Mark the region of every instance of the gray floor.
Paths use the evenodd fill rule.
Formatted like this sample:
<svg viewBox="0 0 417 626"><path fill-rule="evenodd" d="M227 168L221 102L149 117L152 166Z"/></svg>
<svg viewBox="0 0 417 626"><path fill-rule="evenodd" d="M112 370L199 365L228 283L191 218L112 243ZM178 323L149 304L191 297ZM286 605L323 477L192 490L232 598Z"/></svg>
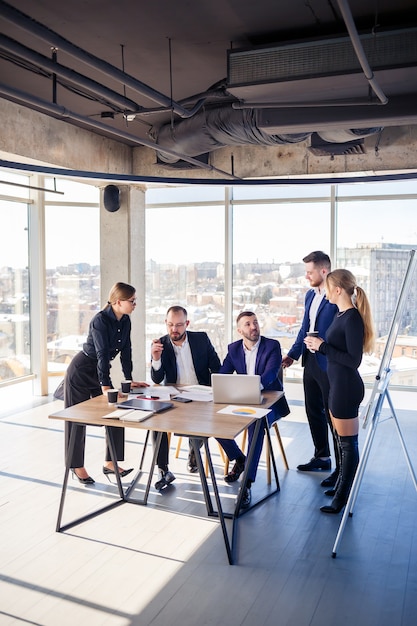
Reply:
<svg viewBox="0 0 417 626"><path fill-rule="evenodd" d="M330 626L337 625L372 626L415 626L417 610L417 497L392 418L379 423L352 518L348 520L335 560L331 555L341 516L324 516L318 508L326 499L319 484L324 475L297 473L296 465L309 459L312 449L299 389L293 394L291 415L279 423L291 470L285 471L278 451L277 460L282 491L240 519L238 535L238 565L229 566L219 524L206 516L199 480L186 472L187 441L183 439L180 457L175 459L175 437L171 449L171 467L178 480L162 495L153 491L148 508L126 504L63 533L54 532L63 473L63 435L61 423L48 419L47 415L63 405L57 401L11 412L3 408L0 417L0 625L13 624L52 625L170 626L237 625L254 626ZM67 520L115 498L115 490L101 472L104 443L102 430L90 428L87 441L87 467L97 482L89 489L72 480L65 513ZM417 463L417 414L414 394L402 394L394 404L412 460ZM142 437L128 430L125 466L137 465L142 448ZM232 505L237 488L219 481L226 508ZM254 488L254 497L265 489L265 463L263 458ZM219 478L224 473L216 443L210 444ZM360 430L361 448L369 430Z"/></svg>

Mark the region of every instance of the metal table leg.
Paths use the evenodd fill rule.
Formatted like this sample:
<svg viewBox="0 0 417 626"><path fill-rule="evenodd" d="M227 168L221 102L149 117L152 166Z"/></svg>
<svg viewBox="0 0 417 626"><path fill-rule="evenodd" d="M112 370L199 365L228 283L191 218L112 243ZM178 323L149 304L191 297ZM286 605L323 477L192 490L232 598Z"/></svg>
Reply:
<svg viewBox="0 0 417 626"><path fill-rule="evenodd" d="M116 507L123 503L125 501L123 497L116 501L93 512L80 517L63 525L61 525L62 518L70 468L69 464L74 450L75 442L75 429L72 427L66 459L66 464L63 484L57 521L56 528L56 532L63 532L83 522L93 518L106 511ZM107 432L110 452L113 462L115 462L116 456L114 445L113 437ZM124 492L118 475L117 477L119 480L119 494ZM117 461L115 466L117 470Z"/></svg>
<svg viewBox="0 0 417 626"><path fill-rule="evenodd" d="M141 505L146 505L149 493L158 452L162 437L162 432L159 432L156 440L149 476L145 490L145 496L141 499L137 499L130 497L130 495L137 483L142 472L142 464L126 491L124 491L120 476L118 469L117 457L112 433L110 427L106 427L106 436L109 448L111 459L114 465L118 491L120 498L112 503L100 508L95 511L75 519L63 525L61 525L70 468L69 463L73 453L75 444L75 428L71 429L71 433L66 460L66 465L62 490L56 527L56 532L63 532L83 522L93 518L126 502Z"/></svg>
<svg viewBox="0 0 417 626"><path fill-rule="evenodd" d="M245 469L242 475L241 484L234 513L234 517L242 516L272 496L280 490L279 478L274 455L272 453L272 444L267 417L265 416L256 422L250 450L249 449L245 465ZM253 458L256 441L260 433L262 427L263 428L268 439L270 452L275 480L276 484L276 488L270 491L269 493L258 500L245 509L241 508L244 490L246 483L250 465Z"/></svg>
<svg viewBox="0 0 417 626"><path fill-rule="evenodd" d="M212 484L217 506L217 511L214 510L210 494L206 475L201 455L199 444L200 438L189 438L194 450L197 464L208 514L211 517L218 517L220 521L229 564L234 564L233 547L233 534L232 537L232 545L230 541L225 520L227 516L223 511L210 451L208 443L208 438L203 438L205 451L208 463L208 466Z"/></svg>

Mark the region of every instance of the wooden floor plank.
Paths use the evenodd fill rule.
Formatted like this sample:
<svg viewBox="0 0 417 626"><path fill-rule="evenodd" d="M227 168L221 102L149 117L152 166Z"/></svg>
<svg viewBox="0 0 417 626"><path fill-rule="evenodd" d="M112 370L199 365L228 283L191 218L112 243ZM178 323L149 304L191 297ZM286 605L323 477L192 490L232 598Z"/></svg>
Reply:
<svg viewBox="0 0 417 626"><path fill-rule="evenodd" d="M0 626L31 624L46 626L85 624L92 626L193 626L197 625L267 626L414 626L417 607L417 496L392 419L379 424L352 518L348 520L335 560L331 555L341 516L324 516L318 509L327 500L319 483L325 474L296 472L296 465L311 458L312 445L302 403L294 403L292 414L279 425L291 468L286 472L273 435L273 440L282 491L240 519L238 535L238 565L229 566L218 521L207 518L199 478L186 472L188 442L184 437L179 458L175 459L176 438L172 443L169 464L178 478L163 495L151 489L149 506L123 505L61 534L54 532L63 475L63 429L46 416L62 404L56 401L7 412L3 407L0 422ZM104 440L102 429L88 429L86 466L97 481L91 489L71 480L65 516L77 515L118 498L115 486L102 475ZM408 403L397 411L412 460L417 464L417 414L413 394L408 394ZM210 443L224 506L231 509L239 487L222 482L223 466L216 442ZM137 466L143 447L142 433L127 431L126 466ZM253 491L254 498L265 492L266 461L263 456ZM360 430L360 445L362 449L367 432Z"/></svg>

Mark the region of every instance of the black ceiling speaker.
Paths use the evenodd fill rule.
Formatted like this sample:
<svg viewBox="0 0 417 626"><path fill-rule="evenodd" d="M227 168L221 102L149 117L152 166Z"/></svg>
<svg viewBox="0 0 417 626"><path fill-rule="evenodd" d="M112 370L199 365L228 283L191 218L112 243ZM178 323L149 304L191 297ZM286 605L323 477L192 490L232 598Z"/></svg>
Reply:
<svg viewBox="0 0 417 626"><path fill-rule="evenodd" d="M104 189L104 195L103 200L105 209L110 212L116 212L120 207L120 189L115 185L107 185Z"/></svg>

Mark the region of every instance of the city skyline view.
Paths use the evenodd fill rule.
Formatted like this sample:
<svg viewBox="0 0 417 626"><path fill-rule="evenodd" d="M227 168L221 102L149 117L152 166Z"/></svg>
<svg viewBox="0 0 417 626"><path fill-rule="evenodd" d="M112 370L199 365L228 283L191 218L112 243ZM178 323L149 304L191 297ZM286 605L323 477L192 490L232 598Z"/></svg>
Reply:
<svg viewBox="0 0 417 626"><path fill-rule="evenodd" d="M387 333L410 247L417 247L417 236L414 216L417 196L417 183L405 185L355 185L339 187L333 214L329 187L234 188L231 216L232 242L226 242L224 188L168 188L147 190L145 246L146 274L146 319L139 322L146 324L146 340L164 333L165 310L172 304L182 304L190 311L191 329L208 331L221 356L225 353L227 332L239 310L249 308L257 313L264 334L279 340L283 349L288 349L295 337L303 310L304 295L309 286L305 279L302 258L316 248L329 253L332 245L337 251L332 267L347 267L356 273L359 284L369 291L380 337ZM59 180L58 187L65 191L64 197L46 193L45 222L48 316L48 342L54 360L71 358L71 341L78 350L80 338L87 332L89 319L103 306L106 294L100 294L100 213L98 188ZM9 216L10 233L5 228L0 235L0 266L2 270L3 309L7 314L2 327L4 356L28 350L29 317L28 264L28 204L22 201L11 203L12 213L6 200L2 203ZM417 348L411 340L417 333L416 315L412 312L403 325L410 338L399 355L412 359L417 371ZM225 257L228 252L233 265L232 320L225 319ZM10 326L11 314L28 327L23 333ZM417 310L414 299L410 310ZM330 241L332 230L337 240ZM26 313L19 319L24 304ZM331 224L332 214L337 223Z"/></svg>

